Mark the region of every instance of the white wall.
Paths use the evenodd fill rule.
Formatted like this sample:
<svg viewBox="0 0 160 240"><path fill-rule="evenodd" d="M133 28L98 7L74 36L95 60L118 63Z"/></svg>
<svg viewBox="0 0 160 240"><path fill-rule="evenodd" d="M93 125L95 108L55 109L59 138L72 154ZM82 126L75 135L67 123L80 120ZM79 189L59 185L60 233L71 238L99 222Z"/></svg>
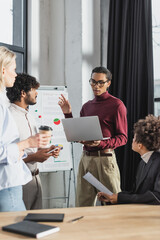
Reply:
<svg viewBox="0 0 160 240"><path fill-rule="evenodd" d="M40 70L39 72L40 66L39 67L40 62L39 60L40 58L40 52L39 41L40 37L39 26L40 23L39 18L39 0L33 0L35 1L29 0L28 3L28 50L27 55L28 59L27 63L28 67L28 73L32 74L34 76L39 80Z"/></svg>
<svg viewBox="0 0 160 240"><path fill-rule="evenodd" d="M101 31L100 24L100 0L99 1L87 0L82 0L82 54L83 58L82 65L82 101L83 103L92 98L93 96L91 88L89 84L89 80L91 75L91 72L93 68L100 65L100 29Z"/></svg>
<svg viewBox="0 0 160 240"><path fill-rule="evenodd" d="M88 82L92 68L100 65L100 0L33 0L28 0L29 9L28 24L28 73L35 76L43 85L68 85L69 101L71 102L73 114L75 116L79 116L79 112L83 103L92 97L92 93ZM65 193L64 185L68 182L68 173L66 172L64 177L63 173L44 174L41 176L43 186L44 196L59 196ZM83 147L79 144L74 144L74 149L75 171L77 174L78 165ZM44 207L63 207L65 200L57 200L44 201ZM70 206L74 206L74 191L73 182L72 180L71 190Z"/></svg>

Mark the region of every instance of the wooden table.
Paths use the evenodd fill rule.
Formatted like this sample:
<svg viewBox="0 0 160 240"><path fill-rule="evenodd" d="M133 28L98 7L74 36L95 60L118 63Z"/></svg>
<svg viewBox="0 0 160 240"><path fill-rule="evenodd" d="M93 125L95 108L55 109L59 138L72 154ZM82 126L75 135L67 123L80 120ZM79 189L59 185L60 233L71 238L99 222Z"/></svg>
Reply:
<svg viewBox="0 0 160 240"><path fill-rule="evenodd" d="M50 225L56 225L60 227L60 231L47 236L41 239L64 240L105 240L109 239L116 240L124 240L128 239L141 240L146 240L151 239L153 240L160 239L160 206L138 205L117 205L113 206L102 206L92 207L74 208L52 209L35 210L33 211L16 212L0 213L0 240L10 239L8 240L17 239L33 239L25 236L7 232L1 231L1 226L11 224L23 220L24 216L29 212L44 213L65 213L64 222L60 223L43 223ZM74 223L68 223L68 221L72 219L81 216L85 217Z"/></svg>

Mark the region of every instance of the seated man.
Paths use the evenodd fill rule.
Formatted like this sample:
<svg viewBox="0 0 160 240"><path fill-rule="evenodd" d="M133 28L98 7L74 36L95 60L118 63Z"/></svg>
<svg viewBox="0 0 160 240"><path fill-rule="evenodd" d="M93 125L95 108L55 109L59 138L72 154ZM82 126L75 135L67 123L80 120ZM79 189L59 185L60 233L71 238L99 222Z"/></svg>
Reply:
<svg viewBox="0 0 160 240"><path fill-rule="evenodd" d="M148 115L145 119L140 120L134 124L134 136L132 146L133 151L138 152L141 156L142 159L139 165L136 177L135 185L132 192L127 192L123 191L116 194L109 195L102 192L98 192L98 198L100 201L109 202L113 204L141 203L145 204L149 204L160 205L160 152L157 151L160 149L160 119L152 115Z"/></svg>

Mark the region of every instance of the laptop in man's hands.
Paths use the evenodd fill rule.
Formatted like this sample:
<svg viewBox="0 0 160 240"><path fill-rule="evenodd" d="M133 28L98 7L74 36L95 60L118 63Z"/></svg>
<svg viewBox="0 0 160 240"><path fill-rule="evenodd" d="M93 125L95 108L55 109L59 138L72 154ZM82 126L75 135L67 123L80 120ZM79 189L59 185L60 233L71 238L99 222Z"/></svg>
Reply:
<svg viewBox="0 0 160 240"><path fill-rule="evenodd" d="M110 139L108 138L110 137L103 138L102 132L98 116L88 116L90 117L86 117L70 118L62 119L62 122L65 134L68 142L88 141L89 141Z"/></svg>

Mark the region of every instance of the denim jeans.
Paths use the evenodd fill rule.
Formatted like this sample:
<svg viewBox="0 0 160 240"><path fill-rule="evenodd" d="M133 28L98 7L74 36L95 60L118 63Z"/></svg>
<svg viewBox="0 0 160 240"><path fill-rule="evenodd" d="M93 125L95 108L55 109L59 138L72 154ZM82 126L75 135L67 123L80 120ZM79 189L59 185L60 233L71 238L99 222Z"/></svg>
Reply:
<svg viewBox="0 0 160 240"><path fill-rule="evenodd" d="M22 211L26 210L24 203L22 199L22 186L17 186L15 187L8 188L1 190L0 191L0 212L17 211Z"/></svg>

